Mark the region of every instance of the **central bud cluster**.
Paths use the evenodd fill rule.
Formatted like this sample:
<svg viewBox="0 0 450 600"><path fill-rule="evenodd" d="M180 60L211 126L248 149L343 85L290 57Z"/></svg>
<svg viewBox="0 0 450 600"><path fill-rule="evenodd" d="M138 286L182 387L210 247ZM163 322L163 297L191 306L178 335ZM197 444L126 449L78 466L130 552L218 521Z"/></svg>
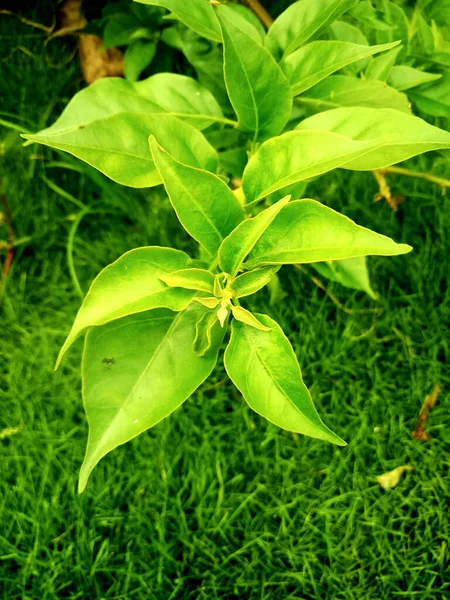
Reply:
<svg viewBox="0 0 450 600"><path fill-rule="evenodd" d="M217 317L220 323L221 327L223 327L230 311L232 304L233 293L229 286L230 282L230 276L225 273L221 273L216 275L214 283L214 294L216 298L220 299L220 305L217 311Z"/></svg>

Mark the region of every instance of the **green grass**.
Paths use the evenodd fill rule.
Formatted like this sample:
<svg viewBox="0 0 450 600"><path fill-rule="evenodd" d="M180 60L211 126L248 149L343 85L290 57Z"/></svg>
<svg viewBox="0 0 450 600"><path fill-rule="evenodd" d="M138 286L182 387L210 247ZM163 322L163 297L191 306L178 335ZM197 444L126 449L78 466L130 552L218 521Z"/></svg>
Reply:
<svg viewBox="0 0 450 600"><path fill-rule="evenodd" d="M409 198L396 215L386 205L371 203L376 188L370 174L337 172L322 178L307 192L369 227L415 246L412 255L370 260L370 267L379 302L332 284L329 288L352 313L342 311L306 277L290 267L281 271L282 286L290 297L271 307L266 291L248 305L278 319L294 345L315 402L326 423L350 444L345 449L278 430L249 410L220 367L198 392L167 420L105 458L96 469L83 496L75 491L88 430L80 399L80 342L70 353L61 370L53 373L54 360L80 303L67 267L66 245L77 207L45 183L44 176L99 213L85 216L74 238L74 264L84 291L99 270L132 246L151 244L171 245L192 252L195 247L183 233L166 200L156 193L97 186L88 176L48 165L51 158L74 165L80 164L36 146L22 149L17 133L2 127L0 164L17 238L30 237L17 251L0 307L0 429L22 426L20 432L0 440L0 597L10 600L97 599L149 600L204 599L298 600L319 599L369 600L407 598L442 600L450 594L449 571L449 480L450 420L448 411L450 294L448 288L450 244L450 204L437 188L411 180L392 178L393 188ZM61 68L50 67L69 53L71 41L53 42L44 50L41 35L3 19L1 43L14 33L16 43L32 51L33 59L17 48L3 65L1 117L35 130L58 112L80 83L76 60ZM429 443L416 443L410 438L422 400L437 382L443 391L428 423ZM382 492L374 477L404 463L416 466L393 491ZM409 164L450 177L450 165L435 153Z"/></svg>

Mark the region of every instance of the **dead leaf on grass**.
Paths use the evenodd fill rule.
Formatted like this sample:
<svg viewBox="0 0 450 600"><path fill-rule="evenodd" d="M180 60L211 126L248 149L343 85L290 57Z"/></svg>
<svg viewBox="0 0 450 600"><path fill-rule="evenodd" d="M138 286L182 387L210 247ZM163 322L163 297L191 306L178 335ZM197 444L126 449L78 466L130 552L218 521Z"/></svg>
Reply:
<svg viewBox="0 0 450 600"><path fill-rule="evenodd" d="M439 397L440 392L440 388L439 384L435 384L433 389L431 393L426 396L421 409L419 415L415 428L412 433L413 438L419 441L429 441L429 436L425 430L427 422L428 416L432 409L435 405Z"/></svg>
<svg viewBox="0 0 450 600"><path fill-rule="evenodd" d="M414 470L414 467L409 465L404 465L396 468L377 477L376 478L380 486L384 489L390 489L395 488L399 484L401 477L404 472Z"/></svg>

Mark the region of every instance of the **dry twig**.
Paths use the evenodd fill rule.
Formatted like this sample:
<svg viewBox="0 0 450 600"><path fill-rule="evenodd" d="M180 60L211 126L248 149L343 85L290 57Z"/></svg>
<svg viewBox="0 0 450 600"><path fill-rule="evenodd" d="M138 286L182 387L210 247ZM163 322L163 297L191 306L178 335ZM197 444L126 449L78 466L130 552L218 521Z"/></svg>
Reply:
<svg viewBox="0 0 450 600"><path fill-rule="evenodd" d="M432 409L435 405L438 399L440 392L440 388L439 384L435 384L433 389L431 393L426 396L421 409L419 415L415 428L412 433L413 438L419 441L428 441L430 436L426 433L425 429L427 422L428 416Z"/></svg>

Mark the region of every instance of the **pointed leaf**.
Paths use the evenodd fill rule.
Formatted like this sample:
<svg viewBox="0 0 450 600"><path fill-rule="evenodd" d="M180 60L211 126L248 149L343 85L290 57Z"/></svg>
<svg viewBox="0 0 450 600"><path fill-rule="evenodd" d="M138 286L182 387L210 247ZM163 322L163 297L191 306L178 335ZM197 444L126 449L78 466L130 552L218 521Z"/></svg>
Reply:
<svg viewBox="0 0 450 600"><path fill-rule="evenodd" d="M99 326L128 315L162 307L177 311L185 309L192 300L194 293L187 290L169 288L161 281L160 276L187 266L190 261L189 256L183 252L169 248L151 247L144 247L129 251L104 269L93 282L76 317L70 333L60 352L56 366L57 368L66 351L81 333L89 327Z"/></svg>
<svg viewBox="0 0 450 600"><path fill-rule="evenodd" d="M156 424L170 414L184 402L209 375L216 364L218 351L224 334L220 328L215 329L210 350L202 357L197 356L192 348L196 335L196 323L206 309L194 306L180 313L174 313L166 309L154 310L120 319L101 328L91 329L87 335L83 360L83 389L84 403L89 425L89 438L85 459L80 473L79 492L83 491L92 470L102 457L118 446L125 443Z"/></svg>
<svg viewBox="0 0 450 600"><path fill-rule="evenodd" d="M260 238L249 255L245 266L250 269L269 264L284 264L309 263L370 255L379 255L388 256L408 253L412 248L405 244L397 244L391 239L360 226L347 217L313 200L306 199L292 202L285 206Z"/></svg>
<svg viewBox="0 0 450 600"><path fill-rule="evenodd" d="M92 121L86 125L62 132L41 133L23 135L26 139L68 152L86 162L116 182L132 187L151 187L161 183L161 178L154 164L148 145L148 138L150 134L156 135L170 153L185 163L212 171L216 171L218 160L217 153L200 132L186 123L168 114L146 114L120 113L109 117Z"/></svg>
<svg viewBox="0 0 450 600"><path fill-rule="evenodd" d="M213 41L221 41L220 30L212 6L209 1L205 0L170 0L134 0L137 2L144 4L163 7L171 11L175 17L199 35Z"/></svg>
<svg viewBox="0 0 450 600"><path fill-rule="evenodd" d="M230 286L234 297L239 298L254 294L270 282L270 281L279 268L278 265L274 267L265 267L244 273L235 279Z"/></svg>
<svg viewBox="0 0 450 600"><path fill-rule="evenodd" d="M142 73L150 64L154 59L157 49L158 43L156 40L142 39L135 39L128 47L125 52L124 59L124 73L127 80L133 82L137 81Z"/></svg>
<svg viewBox="0 0 450 600"><path fill-rule="evenodd" d="M288 340L277 323L266 315L259 314L258 319L268 327L271 331L260 331L234 320L232 324L232 335L226 350L224 360L227 373L253 410L276 425L285 429L341 445L346 443L324 425L315 408L308 390L302 380L301 372L294 352Z"/></svg>
<svg viewBox="0 0 450 600"><path fill-rule="evenodd" d="M283 73L269 52L258 42L236 24L233 13L229 8L220 6L218 12L222 30L224 49L224 68L225 80L230 100L237 115L240 129L253 134L255 140L263 140L280 133L289 119L292 107L292 98L289 85Z"/></svg>
<svg viewBox="0 0 450 600"><path fill-rule="evenodd" d="M391 71L388 81L389 85L401 91L407 90L442 78L442 74L426 72L404 65L394 66Z"/></svg>
<svg viewBox="0 0 450 600"><path fill-rule="evenodd" d="M343 106L369 107L376 108L392 108L405 113L410 113L409 101L406 95L388 86L384 82L373 80L366 80L351 76L337 75L331 75L301 95L297 101L312 112L326 111Z"/></svg>
<svg viewBox="0 0 450 600"><path fill-rule="evenodd" d="M212 342L212 337L213 329L215 326L219 329L220 325L216 313L213 311L206 311L196 323L196 336L193 345L193 351L199 356L204 356L206 352L210 349Z"/></svg>
<svg viewBox="0 0 450 600"><path fill-rule="evenodd" d="M341 41L315 41L301 47L282 61L281 66L290 84L293 95L299 95L338 70L361 59L368 57L396 46L398 42L390 44L374 46L364 46Z"/></svg>
<svg viewBox="0 0 450 600"><path fill-rule="evenodd" d="M198 129L203 129L215 122L227 121L224 117L222 110L211 92L190 77L172 73L158 73L142 81L135 83L136 90L139 95L157 104L173 115L182 119Z"/></svg>
<svg viewBox="0 0 450 600"><path fill-rule="evenodd" d="M377 80L386 82L388 79L402 46L398 46L389 52L387 52L372 60L369 64L365 72L365 77L368 79ZM398 89L396 86L392 86Z"/></svg>
<svg viewBox="0 0 450 600"><path fill-rule="evenodd" d="M341 260L313 263L312 267L317 270L320 274L328 279L339 283L344 286L349 288L366 292L373 300L377 297L371 286L367 265L367 258L364 256Z"/></svg>
<svg viewBox="0 0 450 600"><path fill-rule="evenodd" d="M216 297L195 297L194 300L198 302L207 308L212 309L216 308L219 304L220 303L220 299Z"/></svg>
<svg viewBox="0 0 450 600"><path fill-rule="evenodd" d="M286 187L322 174L346 164L351 160L365 153L376 145L376 140L371 142L356 141L334 133L323 131L316 131L311 127L306 130L289 132L263 143L258 150L251 158L244 172L242 187L248 203L254 202Z"/></svg>
<svg viewBox="0 0 450 600"><path fill-rule="evenodd" d="M262 212L254 218L248 219L239 224L227 238L225 238L219 250L219 264L222 270L234 277L241 268L244 260L262 234L270 224L279 212L289 201L290 197L288 196Z"/></svg>
<svg viewBox="0 0 450 600"><path fill-rule="evenodd" d="M212 294L214 289L214 282L215 278L213 274L207 270L195 268L176 270L175 272L164 274L158 277L170 287L179 287L192 290L204 291L204 292Z"/></svg>
<svg viewBox="0 0 450 600"><path fill-rule="evenodd" d="M307 119L300 124L297 129L312 129L324 131L331 131L344 136L348 139L366 142L371 141L377 144L370 152L362 153L360 157L347 162L344 168L358 170L371 170L386 167L427 151L446 149L450 148L450 133L433 126L418 118L389 109L355 108L341 108L316 115Z"/></svg>
<svg viewBox="0 0 450 600"><path fill-rule="evenodd" d="M240 306L232 306L231 308L233 316L236 320L256 329L264 331L270 331L271 328L263 324L249 311Z"/></svg>
<svg viewBox="0 0 450 600"><path fill-rule="evenodd" d="M302 0L291 5L279 16L271 26L266 37L266 46L277 60L288 55L305 43L316 33L327 26L356 4L358 0L314 0L313 2Z"/></svg>
<svg viewBox="0 0 450 600"><path fill-rule="evenodd" d="M221 179L211 173L188 166L177 161L158 145L153 135L150 139L150 146L153 158L165 186L171 202L181 223L188 233L210 253L215 256L222 241L244 218L244 212L234 194Z"/></svg>

